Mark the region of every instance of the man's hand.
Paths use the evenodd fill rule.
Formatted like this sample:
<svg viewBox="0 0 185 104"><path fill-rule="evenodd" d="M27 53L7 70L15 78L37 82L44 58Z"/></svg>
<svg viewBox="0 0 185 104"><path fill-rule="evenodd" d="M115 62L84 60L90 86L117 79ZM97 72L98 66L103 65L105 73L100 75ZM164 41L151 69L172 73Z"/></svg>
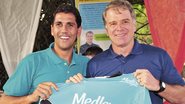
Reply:
<svg viewBox="0 0 185 104"><path fill-rule="evenodd" d="M51 90L52 86L55 90L58 90L58 88L54 83L50 82L46 82L39 84L33 93L27 96L28 100L30 100L32 102L37 102L40 98L44 100L49 98L52 93L52 88Z"/></svg>
<svg viewBox="0 0 185 104"><path fill-rule="evenodd" d="M74 83L78 83L82 81L83 79L83 78L82 74L78 73L79 74L72 76L74 77L70 77L67 81L66 79L66 83L73 82Z"/></svg>
<svg viewBox="0 0 185 104"><path fill-rule="evenodd" d="M146 69L137 69L134 73L134 75L137 79L139 84L146 87L148 90L154 91L158 91L160 88L159 84L159 80L155 79L151 73L149 73L151 72Z"/></svg>

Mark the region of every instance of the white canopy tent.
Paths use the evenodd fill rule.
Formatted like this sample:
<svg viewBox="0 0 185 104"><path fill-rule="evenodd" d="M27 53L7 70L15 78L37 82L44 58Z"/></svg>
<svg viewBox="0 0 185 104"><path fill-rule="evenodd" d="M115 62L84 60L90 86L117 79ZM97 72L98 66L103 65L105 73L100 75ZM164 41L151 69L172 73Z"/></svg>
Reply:
<svg viewBox="0 0 185 104"><path fill-rule="evenodd" d="M27 54L32 52L33 47L35 39L37 29L39 21L41 8L42 6L42 0L1 0L0 3L0 49L4 65L6 69L9 76L11 76L15 68L21 59L27 55Z"/></svg>

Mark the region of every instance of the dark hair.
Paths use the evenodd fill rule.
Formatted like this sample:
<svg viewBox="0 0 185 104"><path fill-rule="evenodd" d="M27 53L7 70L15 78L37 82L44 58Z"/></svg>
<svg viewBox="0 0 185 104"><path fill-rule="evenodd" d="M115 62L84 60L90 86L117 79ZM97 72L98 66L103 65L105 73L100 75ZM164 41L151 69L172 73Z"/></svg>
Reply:
<svg viewBox="0 0 185 104"><path fill-rule="evenodd" d="M98 46L91 46L93 47L89 47L83 55L96 55L104 51L103 50L103 49Z"/></svg>
<svg viewBox="0 0 185 104"><path fill-rule="evenodd" d="M86 33L86 37L88 34L94 34L93 31L87 31Z"/></svg>
<svg viewBox="0 0 185 104"><path fill-rule="evenodd" d="M75 16L78 29L81 25L82 20L79 12L77 8L69 4L62 4L61 6L60 4L53 14L52 23L53 25L55 17L57 13L62 13L60 12L67 13L71 13Z"/></svg>
<svg viewBox="0 0 185 104"><path fill-rule="evenodd" d="M133 8L129 1L125 0L114 0L110 2L106 7L104 11L102 16L104 24L105 26L106 22L105 19L107 11L110 9L114 8L115 9L121 8L127 10L129 10L130 13L132 18L135 19L136 19L136 16Z"/></svg>

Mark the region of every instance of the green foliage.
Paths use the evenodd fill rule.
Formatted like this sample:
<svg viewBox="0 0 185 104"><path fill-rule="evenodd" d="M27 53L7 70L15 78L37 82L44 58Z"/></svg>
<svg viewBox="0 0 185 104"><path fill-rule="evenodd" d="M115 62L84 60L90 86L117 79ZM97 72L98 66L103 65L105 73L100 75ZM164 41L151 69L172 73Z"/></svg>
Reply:
<svg viewBox="0 0 185 104"><path fill-rule="evenodd" d="M135 34L135 37L139 42L147 44L152 44L152 40L150 31L147 17L146 13L146 9L144 5L142 4L135 4L133 5L136 15L136 19L137 23L136 27L137 27Z"/></svg>
<svg viewBox="0 0 185 104"><path fill-rule="evenodd" d="M50 27L52 14L58 5L62 4L63 3L67 3L75 6L75 0L43 0L42 10L41 13L40 18L39 25L36 36L33 52L34 51L42 50L48 47L50 43L54 41L53 37L51 35ZM146 9L145 9L143 0L129 0L133 5L134 6L137 18L137 28L135 37L138 41L142 43L151 44L152 42L151 36L148 24L148 22L146 14ZM103 38L107 39L109 38L105 37Z"/></svg>

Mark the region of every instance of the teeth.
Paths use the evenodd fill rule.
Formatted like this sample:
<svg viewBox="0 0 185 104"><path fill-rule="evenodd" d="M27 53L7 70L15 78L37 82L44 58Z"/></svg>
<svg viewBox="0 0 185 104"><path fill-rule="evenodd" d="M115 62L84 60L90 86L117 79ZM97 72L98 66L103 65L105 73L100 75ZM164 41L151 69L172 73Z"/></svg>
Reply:
<svg viewBox="0 0 185 104"><path fill-rule="evenodd" d="M118 34L115 36L125 36L127 34Z"/></svg>
<svg viewBox="0 0 185 104"><path fill-rule="evenodd" d="M61 36L63 37L59 37L62 39L68 39L70 37Z"/></svg>

